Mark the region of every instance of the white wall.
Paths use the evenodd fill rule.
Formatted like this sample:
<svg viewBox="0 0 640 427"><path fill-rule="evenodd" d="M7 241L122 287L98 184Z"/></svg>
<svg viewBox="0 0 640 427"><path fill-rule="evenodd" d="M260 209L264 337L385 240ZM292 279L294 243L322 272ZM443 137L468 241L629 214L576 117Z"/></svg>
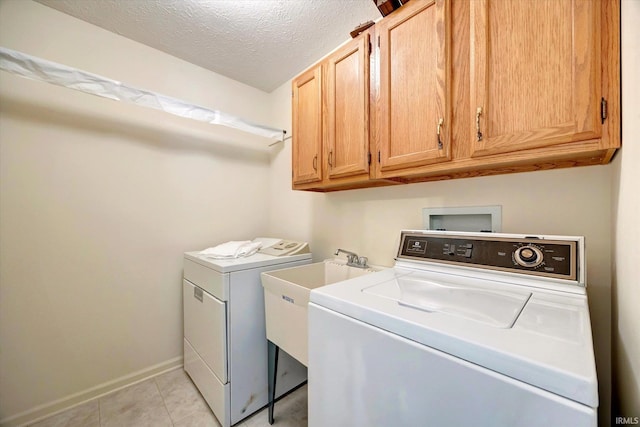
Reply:
<svg viewBox="0 0 640 427"><path fill-rule="evenodd" d="M611 397L611 185L612 166L608 165L463 179L321 194L291 190L291 144L289 140L278 152L272 153L271 183L271 229L274 234L293 234L296 238L310 241L315 260L332 257L337 247L351 250L368 257L371 264L392 265L400 229L422 228L422 209L428 207L502 205L502 232L545 234L585 235L588 254L587 276L600 391L600 412L602 420L609 420ZM291 88L288 82L273 93L274 110L280 117L273 120L281 126L291 129Z"/></svg>
<svg viewBox="0 0 640 427"><path fill-rule="evenodd" d="M268 221L264 207L268 204L269 158L265 139L25 79L1 72L0 81L0 424L9 425L33 418L157 371L179 365L182 357L181 254L227 240L252 237L266 233ZM31 1L0 0L0 45L267 124L268 120L268 95L262 92L95 27Z"/></svg>
<svg viewBox="0 0 640 427"><path fill-rule="evenodd" d="M614 162L613 221L614 250L613 299L614 314L613 329L615 388L619 405L619 416L629 417L640 416L640 251L638 247L640 240L640 171L638 167L640 162L640 85L638 78L640 71L640 2L633 0L623 0L621 5L622 9L622 82L623 146Z"/></svg>

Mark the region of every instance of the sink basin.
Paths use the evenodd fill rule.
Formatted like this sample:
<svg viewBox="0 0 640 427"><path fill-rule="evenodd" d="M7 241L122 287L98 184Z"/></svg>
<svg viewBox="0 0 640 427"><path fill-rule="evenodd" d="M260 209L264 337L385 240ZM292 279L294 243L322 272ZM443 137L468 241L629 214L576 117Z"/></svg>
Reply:
<svg viewBox="0 0 640 427"><path fill-rule="evenodd" d="M261 278L264 289L267 338L306 366L308 362L307 337L307 307L311 290L320 287L379 271L381 268L373 266L365 269L348 266L344 261L335 259L286 269L263 272Z"/></svg>

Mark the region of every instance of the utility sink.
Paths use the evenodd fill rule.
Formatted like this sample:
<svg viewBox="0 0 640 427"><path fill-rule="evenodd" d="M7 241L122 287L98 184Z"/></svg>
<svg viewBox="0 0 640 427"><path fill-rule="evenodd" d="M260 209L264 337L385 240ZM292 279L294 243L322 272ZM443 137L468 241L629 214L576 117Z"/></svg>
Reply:
<svg viewBox="0 0 640 427"><path fill-rule="evenodd" d="M340 258L291 268L271 271L262 273L261 278L264 289L267 339L307 366L308 362L307 335L307 308L311 290L320 287L379 271L380 267L361 268L348 266Z"/></svg>

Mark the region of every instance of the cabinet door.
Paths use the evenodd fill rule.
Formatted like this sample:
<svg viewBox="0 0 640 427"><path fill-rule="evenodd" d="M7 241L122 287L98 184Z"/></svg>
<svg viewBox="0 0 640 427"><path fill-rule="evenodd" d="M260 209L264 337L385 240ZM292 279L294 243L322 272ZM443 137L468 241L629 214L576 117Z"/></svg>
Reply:
<svg viewBox="0 0 640 427"><path fill-rule="evenodd" d="M497 154L600 137L599 107L600 69L600 0L551 0L529 1L503 0L475 0L470 3L471 60L470 95L473 118L471 128L472 156Z"/></svg>
<svg viewBox="0 0 640 427"><path fill-rule="evenodd" d="M369 66L370 38L368 32L351 41L326 58L326 117L325 121L326 129L325 133L326 163L329 178L335 178L368 173L369 169L368 157L369 153Z"/></svg>
<svg viewBox="0 0 640 427"><path fill-rule="evenodd" d="M411 1L377 24L379 51L378 125L379 129L378 141L379 161L378 170L382 172L425 165L450 159L449 136L450 122L449 77L450 69L448 49L449 25L448 21L449 7L448 0Z"/></svg>
<svg viewBox="0 0 640 427"><path fill-rule="evenodd" d="M292 84L292 128L293 133L292 152L293 184L299 184L320 181L322 174L321 164L322 126L322 69L320 64L297 77Z"/></svg>

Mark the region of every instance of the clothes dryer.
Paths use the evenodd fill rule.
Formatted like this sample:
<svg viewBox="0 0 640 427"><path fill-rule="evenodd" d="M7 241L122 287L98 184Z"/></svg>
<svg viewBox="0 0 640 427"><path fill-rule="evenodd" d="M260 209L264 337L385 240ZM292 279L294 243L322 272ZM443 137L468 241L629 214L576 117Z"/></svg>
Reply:
<svg viewBox="0 0 640 427"><path fill-rule="evenodd" d="M184 368L199 390L223 427L232 426L268 404L267 364L268 357L265 324L264 296L260 278L262 272L311 263L311 255L307 244L276 239L259 238L255 240L263 243L262 251L243 258L213 259L199 252L188 252L184 254L183 302L184 308ZM295 359L283 352L280 362L282 375L277 382L276 396L281 396L306 381L306 368Z"/></svg>

